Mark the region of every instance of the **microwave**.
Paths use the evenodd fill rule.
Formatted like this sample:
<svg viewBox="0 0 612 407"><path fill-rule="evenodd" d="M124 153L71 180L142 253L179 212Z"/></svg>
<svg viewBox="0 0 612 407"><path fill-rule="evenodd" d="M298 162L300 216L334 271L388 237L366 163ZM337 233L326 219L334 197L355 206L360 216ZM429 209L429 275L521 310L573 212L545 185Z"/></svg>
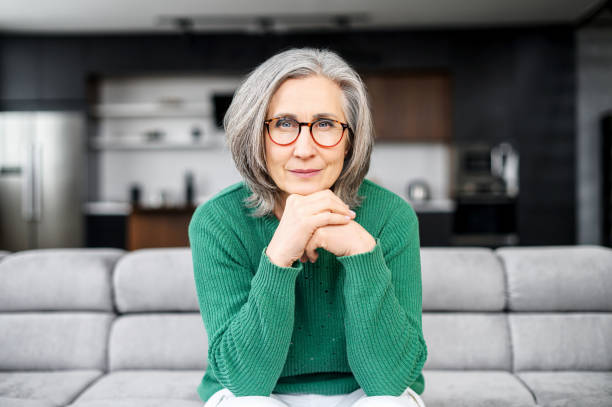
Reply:
<svg viewBox="0 0 612 407"><path fill-rule="evenodd" d="M517 155L509 144L504 142L497 145L481 143L458 145L454 146L453 161L453 169L454 179L453 194L455 198L466 196L499 196L516 195L517 171Z"/></svg>

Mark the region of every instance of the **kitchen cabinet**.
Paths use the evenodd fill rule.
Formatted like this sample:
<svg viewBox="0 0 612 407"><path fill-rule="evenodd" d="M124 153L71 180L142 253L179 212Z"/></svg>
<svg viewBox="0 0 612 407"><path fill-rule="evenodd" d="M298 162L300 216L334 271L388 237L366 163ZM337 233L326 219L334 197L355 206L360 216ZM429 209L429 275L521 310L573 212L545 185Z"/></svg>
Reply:
<svg viewBox="0 0 612 407"><path fill-rule="evenodd" d="M435 142L451 142L451 82L448 74L431 72L433 73L411 73L363 74L363 78L369 93L377 140L390 141Z"/></svg>
<svg viewBox="0 0 612 407"><path fill-rule="evenodd" d="M135 250L143 248L164 247L189 247L188 228L192 215L196 208L195 206L184 206L186 207L166 208L146 208L134 207L128 218L127 232L128 236L127 250Z"/></svg>
<svg viewBox="0 0 612 407"><path fill-rule="evenodd" d="M52 38L42 40L40 45L41 59L39 70L40 86L38 98L45 100L73 100L84 101L86 96L85 87L85 76L82 47L82 41L76 38Z"/></svg>
<svg viewBox="0 0 612 407"><path fill-rule="evenodd" d="M81 108L85 100L85 80L84 67L82 61L81 41L76 38L15 37L0 39L0 109L5 110L20 110Z"/></svg>
<svg viewBox="0 0 612 407"><path fill-rule="evenodd" d="M27 100L36 100L39 96L39 88L40 46L41 40L36 38L16 38L12 39L0 39L0 60L2 64L0 68L0 100L4 101Z"/></svg>
<svg viewBox="0 0 612 407"><path fill-rule="evenodd" d="M455 205L454 201L447 199L430 199L422 201L408 201L416 213L419 225L419 238L421 247L441 246L450 246L452 235L452 228L455 210Z"/></svg>
<svg viewBox="0 0 612 407"><path fill-rule="evenodd" d="M453 212L417 212L417 216L419 223L419 229L420 247L444 247L451 246L452 232Z"/></svg>

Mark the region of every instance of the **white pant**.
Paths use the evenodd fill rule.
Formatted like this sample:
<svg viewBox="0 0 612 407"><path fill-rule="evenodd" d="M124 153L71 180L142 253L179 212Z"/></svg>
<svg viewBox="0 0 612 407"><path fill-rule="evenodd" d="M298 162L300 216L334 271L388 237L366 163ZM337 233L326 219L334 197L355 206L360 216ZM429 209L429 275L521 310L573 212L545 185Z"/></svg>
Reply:
<svg viewBox="0 0 612 407"><path fill-rule="evenodd" d="M375 396L367 397L361 388L351 393L331 396L315 394L280 394L272 393L270 397L262 396L251 396L237 397L226 388L220 390L212 395L205 404L204 407L425 407L425 404L418 394L408 387L400 396Z"/></svg>

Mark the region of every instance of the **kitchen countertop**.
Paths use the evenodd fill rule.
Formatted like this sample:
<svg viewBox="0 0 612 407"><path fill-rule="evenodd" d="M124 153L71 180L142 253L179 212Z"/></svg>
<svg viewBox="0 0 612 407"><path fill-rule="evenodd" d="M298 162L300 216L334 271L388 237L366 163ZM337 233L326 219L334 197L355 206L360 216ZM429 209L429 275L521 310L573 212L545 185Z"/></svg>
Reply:
<svg viewBox="0 0 612 407"><path fill-rule="evenodd" d="M132 205L126 202L110 201L97 201L95 202L86 202L83 206L83 210L84 214L89 215L129 215L132 209Z"/></svg>
<svg viewBox="0 0 612 407"><path fill-rule="evenodd" d="M412 201L408 199L404 198L413 208L417 213L432 212L447 212L449 213L454 212L456 205L454 200L448 199L432 199L424 201Z"/></svg>
<svg viewBox="0 0 612 407"><path fill-rule="evenodd" d="M129 215L132 211L132 206L129 202L107 201L101 201L97 202L88 202L84 204L84 213L88 215ZM445 212L450 213L454 211L456 206L455 201L450 199L432 199L424 201L412 201L404 198L413 208L418 213L422 213ZM139 207L138 211L175 211L179 210L184 211L185 207L178 208L176 207ZM206 199L202 198L196 200L196 206L205 201ZM188 209L196 209L191 207Z"/></svg>

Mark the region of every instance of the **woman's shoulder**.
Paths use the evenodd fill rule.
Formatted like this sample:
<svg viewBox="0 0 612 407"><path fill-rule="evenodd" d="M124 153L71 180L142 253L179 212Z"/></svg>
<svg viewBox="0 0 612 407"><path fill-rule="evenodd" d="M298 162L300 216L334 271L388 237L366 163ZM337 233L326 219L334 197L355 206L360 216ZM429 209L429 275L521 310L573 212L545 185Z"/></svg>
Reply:
<svg viewBox="0 0 612 407"><path fill-rule="evenodd" d="M240 181L224 188L204 202L198 205L192 217L191 223L198 222L203 222L209 219L215 219L219 220L228 219L236 219L243 211L243 200L249 195L244 181Z"/></svg>
<svg viewBox="0 0 612 407"><path fill-rule="evenodd" d="M418 231L418 218L413 208L407 200L390 190L381 186L370 180L364 180L359 190L359 195L364 197L360 208L359 223L374 236L379 237L384 234L390 234L394 236L399 234L403 236L403 231L417 229Z"/></svg>
<svg viewBox="0 0 612 407"><path fill-rule="evenodd" d="M414 214L414 210L407 200L390 190L368 179L364 179L359 189L358 194L363 197L362 205L362 209L373 214L378 214L378 215L400 211L406 212Z"/></svg>

